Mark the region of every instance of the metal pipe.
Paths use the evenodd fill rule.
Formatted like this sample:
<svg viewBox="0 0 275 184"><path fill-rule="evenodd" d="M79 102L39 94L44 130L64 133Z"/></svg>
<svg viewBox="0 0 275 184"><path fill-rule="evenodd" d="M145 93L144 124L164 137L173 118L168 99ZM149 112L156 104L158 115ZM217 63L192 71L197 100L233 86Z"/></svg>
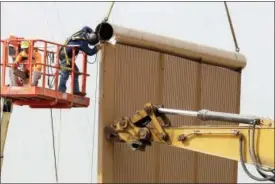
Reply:
<svg viewBox="0 0 275 184"><path fill-rule="evenodd" d="M181 110L162 108L158 108L158 112L163 113L165 113L177 115L182 115L196 117L201 120L204 121L212 120L217 121L222 121L238 123L251 124L260 119L260 118L253 116L248 116L237 114L229 113L217 112L206 110L204 109L197 112L198 111L191 111Z"/></svg>
<svg viewBox="0 0 275 184"><path fill-rule="evenodd" d="M256 121L260 119L254 116L248 116L237 114L232 113L216 112L207 110L203 109L205 110L200 110L198 113L198 118L204 121L212 120L219 121L233 122L236 123L252 124Z"/></svg>
<svg viewBox="0 0 275 184"><path fill-rule="evenodd" d="M198 112L194 111L178 110L174 109L162 108L158 108L158 112L163 113L165 113L177 115L183 115L196 117L198 116Z"/></svg>

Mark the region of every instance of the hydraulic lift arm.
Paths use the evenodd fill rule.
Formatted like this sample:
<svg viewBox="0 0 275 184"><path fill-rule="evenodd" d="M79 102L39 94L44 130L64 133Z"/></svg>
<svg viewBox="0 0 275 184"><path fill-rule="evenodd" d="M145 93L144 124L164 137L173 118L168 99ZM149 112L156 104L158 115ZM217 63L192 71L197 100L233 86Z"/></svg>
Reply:
<svg viewBox="0 0 275 184"><path fill-rule="evenodd" d="M3 105L0 110L1 111L2 111L1 118L1 165L0 174L2 170L3 161L4 157L4 149L7 135L10 119L12 112L12 104L10 100L4 99L3 100ZM3 109L3 112L2 110Z"/></svg>
<svg viewBox="0 0 275 184"><path fill-rule="evenodd" d="M108 139L115 141L127 143L133 150L145 151L146 146L149 146L153 143L159 143L174 147L181 148L237 161L241 162L247 174L252 178L259 181L264 181L269 180L274 181L274 124L273 120L263 119L256 117L244 116L237 114L225 113L202 110L198 112L169 109L147 103L143 109L137 112L130 118L123 118L119 121L106 127L105 132ZM196 117L204 121L211 120L222 121L234 123L242 123L246 125L242 126L238 124L230 126L191 126L173 127L165 114L183 115ZM250 174L246 168L244 163L254 164L258 171L264 178L258 178ZM271 176L264 172L271 172ZM154 125L149 127L148 125Z"/></svg>
<svg viewBox="0 0 275 184"><path fill-rule="evenodd" d="M0 174L1 174L4 157L4 151L6 140L7 135L9 126L10 119L12 114L13 106L12 101L8 99L2 98L0 100L0 110L1 114L0 118L1 126L1 163ZM14 44L10 44L9 47L8 53L10 57L12 57L13 62L15 61L16 53L16 47L18 47L18 45ZM11 83L13 86L17 84L16 83L15 80L11 71L10 70L9 76L10 74Z"/></svg>

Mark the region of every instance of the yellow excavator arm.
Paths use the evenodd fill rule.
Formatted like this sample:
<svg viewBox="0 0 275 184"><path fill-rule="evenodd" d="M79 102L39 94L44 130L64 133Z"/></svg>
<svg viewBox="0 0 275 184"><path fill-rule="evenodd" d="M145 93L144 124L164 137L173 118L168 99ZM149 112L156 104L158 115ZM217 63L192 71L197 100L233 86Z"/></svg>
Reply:
<svg viewBox="0 0 275 184"><path fill-rule="evenodd" d="M169 146L186 149L202 153L216 156L237 161L240 161L246 173L252 178L259 181L274 181L274 120L236 114L208 111L209 110L193 111L188 111L163 108L163 106L154 105L147 103L142 110L138 111L130 118L124 117L119 121L105 127L105 131L106 135L109 140L127 143L132 150L145 151L146 146L149 146L153 143L165 144ZM231 126L191 126L173 127L166 114L183 115L196 117L204 121L212 120L217 121L222 121L236 123ZM253 175L246 168L245 163L255 164L257 171L264 177L260 178ZM240 122L244 125L239 125Z"/></svg>

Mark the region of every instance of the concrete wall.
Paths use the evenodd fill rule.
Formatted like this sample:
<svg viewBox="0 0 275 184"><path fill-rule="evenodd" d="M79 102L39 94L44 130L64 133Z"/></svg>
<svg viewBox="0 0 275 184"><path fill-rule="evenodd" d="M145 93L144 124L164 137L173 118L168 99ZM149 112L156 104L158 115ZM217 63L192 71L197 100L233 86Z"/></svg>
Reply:
<svg viewBox="0 0 275 184"><path fill-rule="evenodd" d="M116 27L118 38L118 43L114 46L109 45L105 47L102 53L101 65L99 118L99 148L98 152L99 160L98 170L99 182L116 182L120 183L143 182L183 182L236 183L237 179L237 162L180 149L168 147L163 145L154 145L148 148L146 152L132 152L127 145L117 143L113 145L105 139L103 131L105 125L112 123L123 116L131 116L136 110L140 110L146 102L150 102L158 104L163 104L165 107L192 110L198 110L202 108L227 112L233 112L238 113L240 104L240 86L241 70L245 65L245 58L241 55L230 53L223 55L222 51L216 50L213 53L210 48L203 49L208 56L208 62L204 62L203 53L195 52L203 48L198 45L189 49L190 53L195 53L196 57L186 57L187 49L183 49L176 54L175 49L171 49L168 44L164 47L156 48L159 36L155 36L155 44L146 45L144 37L147 33L136 32L133 35L134 30L129 30ZM179 116L169 116L174 126L196 124L194 125L204 124L194 118ZM232 66L226 61L227 57L231 59ZM181 42L182 46L188 48L187 43ZM129 39L129 36L135 36L135 39ZM221 55L223 59L214 59ZM165 41L169 44L169 37ZM236 60L232 59L235 54ZM213 125L214 122L207 122ZM227 69L223 67L227 65Z"/></svg>

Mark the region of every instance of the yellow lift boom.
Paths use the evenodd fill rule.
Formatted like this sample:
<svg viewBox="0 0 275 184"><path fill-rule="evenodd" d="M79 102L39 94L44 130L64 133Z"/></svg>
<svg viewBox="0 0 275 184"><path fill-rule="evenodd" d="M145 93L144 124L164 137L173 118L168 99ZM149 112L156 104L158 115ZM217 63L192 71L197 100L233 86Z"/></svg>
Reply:
<svg viewBox="0 0 275 184"><path fill-rule="evenodd" d="M153 143L165 144L169 146L186 149L198 152L241 162L244 170L249 176L255 180L262 181L274 181L274 121L269 119L264 119L257 117L245 116L237 114L226 113L203 110L196 112L163 108L163 106L152 105L151 103L147 103L144 108L129 118L126 117L115 123L105 127L105 131L107 138L113 141L124 142L128 144L132 150L145 151L146 146L149 146ZM231 126L191 126L173 127L166 114L193 116L205 121L211 120L238 123ZM263 177L262 179L253 175L246 168L245 163L254 164L257 170ZM148 128L149 123L154 126ZM239 125L241 123L246 125Z"/></svg>
<svg viewBox="0 0 275 184"><path fill-rule="evenodd" d="M12 115L13 105L11 100L4 98L0 98L0 110L1 114L0 118L1 128L1 163L0 174L1 174L3 162L4 160L4 152L5 144L7 136L8 130L9 125L11 116ZM15 57L14 56L16 52L14 47L10 46L9 47L9 52L8 50L9 56L13 56L12 58L13 62L15 61ZM11 80L11 84L14 85L16 85L15 81ZM10 72L10 76L11 78L11 74Z"/></svg>
<svg viewBox="0 0 275 184"><path fill-rule="evenodd" d="M12 104L10 100L5 99L1 99L0 101L3 100L3 105L0 110L1 111L2 111L1 120L1 164L0 175L1 173L3 163L4 155L4 148L6 140L9 124L10 119L12 112ZM3 112L2 110L3 109Z"/></svg>

